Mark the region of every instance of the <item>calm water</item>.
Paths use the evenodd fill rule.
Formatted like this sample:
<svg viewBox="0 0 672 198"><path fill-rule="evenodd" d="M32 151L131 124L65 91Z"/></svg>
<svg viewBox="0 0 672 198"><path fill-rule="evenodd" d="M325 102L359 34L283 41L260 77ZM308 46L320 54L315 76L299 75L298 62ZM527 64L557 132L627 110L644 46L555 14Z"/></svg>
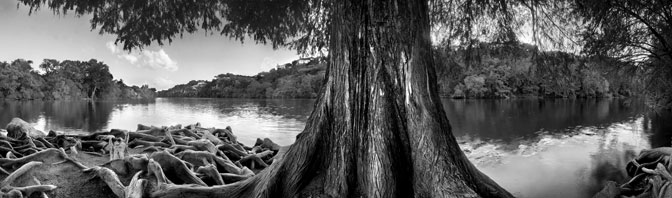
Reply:
<svg viewBox="0 0 672 198"><path fill-rule="evenodd" d="M670 115L658 115L646 112L644 104L638 100L445 100L444 105L452 125L454 133L468 157L484 172L519 197L590 197L601 188L603 181L614 180L621 182L625 179L622 167L642 149L661 146L669 146L672 137ZM149 101L117 102L58 101L0 102L0 126L4 126L14 117L20 117L34 124L37 129L64 131L72 133L84 133L115 128L135 129L138 123L158 126L201 122L202 126L222 128L230 125L243 143L252 144L257 137L268 137L282 145L289 145L294 141L295 135L302 131L306 120L312 109L314 100L261 100L239 99L200 99L161 98Z"/></svg>

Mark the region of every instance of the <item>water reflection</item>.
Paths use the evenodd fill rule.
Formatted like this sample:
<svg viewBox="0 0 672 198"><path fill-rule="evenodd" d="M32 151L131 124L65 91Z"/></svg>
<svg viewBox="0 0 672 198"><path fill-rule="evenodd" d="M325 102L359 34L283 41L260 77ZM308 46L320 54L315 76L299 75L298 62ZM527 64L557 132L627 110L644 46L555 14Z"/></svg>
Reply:
<svg viewBox="0 0 672 198"><path fill-rule="evenodd" d="M672 112L647 113L644 103L639 100L487 100L453 100L445 99L443 104L460 145L472 162L483 171L507 189L521 197L590 197L602 187L605 181L611 180L621 182L625 179L624 165L643 149L671 145L672 135ZM4 127L13 117L20 117L32 123L37 123L37 129L51 129L79 133L111 129L111 128L134 129L138 123L159 126L200 122L204 126L223 128L230 125L243 143L252 144L257 137L268 137L282 145L293 144L296 134L302 131L313 106L314 100L260 100L238 99L160 98L152 101L125 101L105 102L69 101L30 101L24 102L0 101L0 127Z"/></svg>
<svg viewBox="0 0 672 198"><path fill-rule="evenodd" d="M634 157L634 154L650 146L642 127L643 118L615 123L607 127L596 127L592 126L577 128L575 132L560 135L555 133L542 132L535 138L519 140L508 142L489 142L476 146L471 142L465 142L461 145L471 160L484 172L504 187L520 197L590 197L602 188L604 182L610 180L621 182L625 179L624 167L627 162Z"/></svg>
<svg viewBox="0 0 672 198"><path fill-rule="evenodd" d="M504 187L520 197L591 197L604 186L605 182L610 180L622 183L626 181L625 164L642 150L662 146L669 146L672 135L672 113L668 112L648 113L642 101L615 100L598 100L498 101L489 100L455 101L444 103L460 145L470 159L484 172Z"/></svg>
<svg viewBox="0 0 672 198"><path fill-rule="evenodd" d="M270 137L280 144L287 145L293 142L296 134L303 130L304 124L312 108L313 100L265 100L231 99L160 98L155 100L141 101L98 101L94 102L84 101L0 101L0 126L4 127L13 117L19 117L31 123L36 123L36 128L47 131L52 130L63 131L73 133L84 133L114 128L129 129L135 129L138 124L143 124L161 126L179 124L190 124L199 122L204 126L222 128L230 125L243 143L252 144L256 138Z"/></svg>
<svg viewBox="0 0 672 198"><path fill-rule="evenodd" d="M668 111L661 111L657 112L652 112L648 114L645 118L644 127L646 127L650 133L649 140L654 148L658 147L671 146L672 142L672 112Z"/></svg>
<svg viewBox="0 0 672 198"><path fill-rule="evenodd" d="M642 113L645 109L644 103L639 100L609 99L588 99L582 100L576 99L548 99L544 100L528 99L521 99L517 100L447 100L443 103L456 136L468 136L490 140L498 140L509 141L519 138L528 138L538 135L534 133L541 130L556 133L564 133L572 131L574 127L589 126L604 126L616 122L622 121Z"/></svg>
<svg viewBox="0 0 672 198"><path fill-rule="evenodd" d="M92 103L85 101L5 101L0 103L0 126L4 126L14 117L19 117L31 123L37 123L37 128L43 130L56 130L73 132L80 131L94 131L103 129L106 126L115 105L110 102L100 102Z"/></svg>
<svg viewBox="0 0 672 198"><path fill-rule="evenodd" d="M296 135L303 130L304 125L312 106L313 100L262 100L240 99L209 99L187 98L158 98L154 104L148 105L133 105L123 104L123 110L117 110L113 111L107 128L115 128L134 129L138 123L158 126L180 124L189 124L199 122L204 126L209 127L223 128L230 125L233 129L234 133L238 135L240 141L246 144L252 144L258 138L268 137L282 145L292 144Z"/></svg>

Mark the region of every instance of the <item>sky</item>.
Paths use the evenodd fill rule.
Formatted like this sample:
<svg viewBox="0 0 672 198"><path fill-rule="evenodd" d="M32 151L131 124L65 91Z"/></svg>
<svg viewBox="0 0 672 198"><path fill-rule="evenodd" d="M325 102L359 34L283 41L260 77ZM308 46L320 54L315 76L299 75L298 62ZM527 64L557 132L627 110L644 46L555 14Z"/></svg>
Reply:
<svg viewBox="0 0 672 198"><path fill-rule="evenodd" d="M43 9L30 15L28 7L20 5L18 9L16 0L0 0L0 60L9 62L20 58L34 61L33 66L36 70L38 66L45 58L60 60L85 60L96 59L108 65L115 79L122 79L126 84L139 86L145 84L160 90L167 89L177 84L184 84L191 80L210 80L218 74L227 73L250 75L269 70L279 64L287 63L299 58L295 51L284 49L273 50L271 46L256 44L252 41L247 41L243 44L218 34L206 35L203 31L192 34L185 34L183 38L177 38L170 44L162 46L154 45L147 47L142 51L135 50L131 53L121 50L121 46L114 46L115 35L100 35L97 30L91 30L90 19L89 15L78 17L74 15L56 16L50 10Z"/></svg>

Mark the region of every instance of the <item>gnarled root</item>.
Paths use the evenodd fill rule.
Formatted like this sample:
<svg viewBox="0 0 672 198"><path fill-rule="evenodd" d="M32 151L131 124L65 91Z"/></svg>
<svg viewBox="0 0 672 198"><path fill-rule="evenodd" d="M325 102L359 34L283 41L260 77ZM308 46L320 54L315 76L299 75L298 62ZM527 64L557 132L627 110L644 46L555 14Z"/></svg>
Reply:
<svg viewBox="0 0 672 198"><path fill-rule="evenodd" d="M8 186L16 180L17 178L22 176L31 169L42 164L42 162L32 161L34 162L29 162L22 166L20 168L13 172L4 179L0 184L0 188L4 188Z"/></svg>
<svg viewBox="0 0 672 198"><path fill-rule="evenodd" d="M220 174L217 170L216 166L212 164L208 164L210 165L203 166L198 168L196 172L202 174L207 178L213 181L215 183L210 185L224 185L225 183Z"/></svg>
<svg viewBox="0 0 672 198"><path fill-rule="evenodd" d="M226 160L211 153L204 151L185 151L180 153L175 156L177 157L196 166L196 167L205 166L209 164L216 164L220 168L221 168L227 172L236 174L240 174L242 173L241 169L232 162L230 160Z"/></svg>
<svg viewBox="0 0 672 198"><path fill-rule="evenodd" d="M672 197L672 174L669 173L672 168L671 154L672 156L672 148L668 147L661 147L648 150L643 150L638 157L629 162L626 167L626 171L632 178L627 182L620 186L616 187L614 182L609 182L601 191L594 195L594 198L601 198L627 196L646 197L654 197L658 198L667 197Z"/></svg>
<svg viewBox="0 0 672 198"><path fill-rule="evenodd" d="M137 172L133 177L128 187L126 187L125 192L125 197L128 198L142 198L144 194L144 189L146 188L147 184L147 180L143 179L139 179L142 172Z"/></svg>
<svg viewBox="0 0 672 198"><path fill-rule="evenodd" d="M42 193L47 197L117 197L111 189L105 182L116 179L111 170L107 172L109 176L104 176L106 172L96 171L86 171L89 169L83 169L81 165L70 159L66 159L62 162L50 163L35 161L27 162L4 179L0 185L3 193L12 196L19 195L27 197L35 193Z"/></svg>
<svg viewBox="0 0 672 198"><path fill-rule="evenodd" d="M188 142L187 145L195 147L197 151L207 151L214 154L215 153L217 152L217 149L215 145L211 142L207 140L201 139L202 140L197 140Z"/></svg>
<svg viewBox="0 0 672 198"><path fill-rule="evenodd" d="M116 195L119 197L124 197L126 194L125 188L124 186L119 179L119 178L115 172L107 168L103 167L95 167L88 171L90 171L94 172L99 178L101 178L114 193Z"/></svg>
<svg viewBox="0 0 672 198"><path fill-rule="evenodd" d="M131 148L134 148L138 146L151 147L151 146L160 147L170 147L170 145L166 143L161 142L157 142L147 141L140 139L134 139L133 141L129 142L128 146Z"/></svg>
<svg viewBox="0 0 672 198"><path fill-rule="evenodd" d="M14 159L10 159L4 158L0 159L0 166L5 167L17 167L27 163L35 161L38 162L42 162L50 164L63 161L69 158L62 149L48 149L43 151L39 152L20 158Z"/></svg>
<svg viewBox="0 0 672 198"><path fill-rule="evenodd" d="M167 176L169 180L177 184L195 184L203 186L206 186L206 183L196 176L187 166L185 162L165 151L156 152L151 155L150 158L161 166L163 167L163 171Z"/></svg>
<svg viewBox="0 0 672 198"><path fill-rule="evenodd" d="M125 159L118 159L112 160L102 165L102 167L108 168L114 172L119 179L124 185L128 185L133 176L138 172L146 170L146 167L149 160L146 155L133 155L123 158Z"/></svg>
<svg viewBox="0 0 672 198"><path fill-rule="evenodd" d="M207 197L222 190L233 192L232 196L248 193L251 188L241 188L246 185L256 185L263 176L252 179L255 174L251 169L240 164L245 164L253 169L267 167L270 161L276 157L278 146L268 139L260 140L260 144L253 148L245 146L238 142L230 129L207 129L192 125L189 129L148 127L140 126L141 130L134 132L114 129L108 132L97 132L85 136L77 135L60 135L51 131L47 137L25 137L18 139L0 136L0 153L7 158L0 158L0 178L5 176L0 186L0 197L25 197L42 193L40 197L147 197L151 191L156 195L184 188L197 191L194 195L188 192L186 196ZM132 140L127 146L145 146L144 154L132 155L121 158L117 157L104 163L96 160L109 160L104 156L106 151L112 151L112 139L122 136L126 140ZM93 163L102 165L89 168L68 156L64 149L71 149L71 154L78 160L81 154L93 152L97 158ZM236 161L232 161L227 155L234 156ZM184 197L177 194L167 194L171 196ZM207 183L198 176L206 178ZM82 152L77 154L78 147ZM207 187L208 183L214 186Z"/></svg>

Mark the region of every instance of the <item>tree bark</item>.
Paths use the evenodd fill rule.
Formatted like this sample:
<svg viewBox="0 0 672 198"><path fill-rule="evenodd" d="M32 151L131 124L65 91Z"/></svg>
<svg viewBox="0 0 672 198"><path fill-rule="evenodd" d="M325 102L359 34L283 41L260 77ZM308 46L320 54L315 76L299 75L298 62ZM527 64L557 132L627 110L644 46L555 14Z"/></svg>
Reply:
<svg viewBox="0 0 672 198"><path fill-rule="evenodd" d="M97 91L97 87L94 86L94 88L90 96L91 100L94 100L95 98L95 92Z"/></svg>
<svg viewBox="0 0 672 198"><path fill-rule="evenodd" d="M195 197L219 196L250 197L293 197L297 196L356 197L510 197L513 196L475 168L461 151L455 139L438 95L431 45L428 3L424 0L399 0L395 1L377 0L337 0L331 5L329 59L324 89L316 103L305 128L283 157L253 178L232 185L204 187L171 186L154 192L153 196L169 197L175 195Z"/></svg>

